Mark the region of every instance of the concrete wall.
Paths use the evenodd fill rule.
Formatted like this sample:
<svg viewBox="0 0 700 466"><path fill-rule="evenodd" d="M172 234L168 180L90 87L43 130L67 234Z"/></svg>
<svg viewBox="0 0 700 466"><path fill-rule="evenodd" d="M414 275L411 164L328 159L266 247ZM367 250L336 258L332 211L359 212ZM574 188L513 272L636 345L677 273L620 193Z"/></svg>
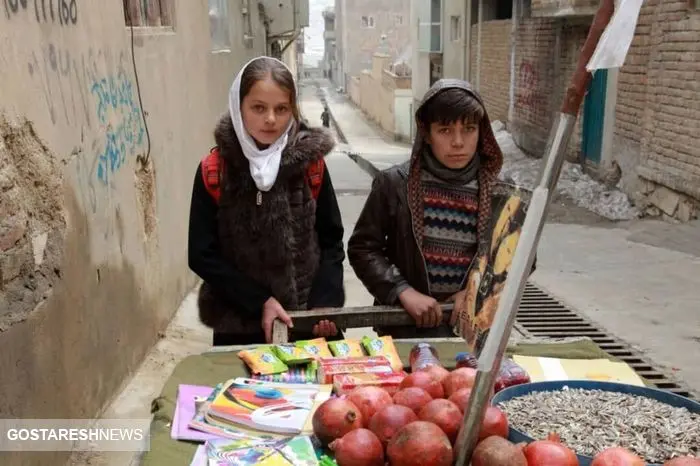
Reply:
<svg viewBox="0 0 700 466"><path fill-rule="evenodd" d="M412 134L413 112L413 95L411 89L396 89L394 92L394 105L393 103L395 123L394 124L394 134L397 139L408 141L412 141L413 133Z"/></svg>
<svg viewBox="0 0 700 466"><path fill-rule="evenodd" d="M350 97L372 121L376 122L383 130L399 138L404 137L410 137L410 127L406 131L406 120L410 121L410 105L412 100L411 83L411 78L398 76L388 70L390 59L389 55L376 53L373 58L372 69L363 71L359 76L352 79L349 88ZM398 98L400 112L408 113L398 117L396 113L396 104ZM397 120L402 126L402 132L397 135Z"/></svg>
<svg viewBox="0 0 700 466"><path fill-rule="evenodd" d="M97 415L128 375L137 367L196 280L187 267L186 247L188 214L192 181L199 158L213 145L212 130L217 117L226 110L228 88L235 72L245 60L264 52L264 32L259 21L257 8L249 8L256 38L249 48L241 44L246 26L238 14L241 2L230 0L231 51L211 54L207 1L176 0L173 7L174 28L142 28L134 34L134 51L147 127L142 119L132 58L130 31L125 25L122 2L67 2L74 7L61 17L42 16L41 2L6 2L0 17L0 341L0 373L3 379L0 417L35 418L89 418ZM61 464L66 458L65 453L0 454L2 464ZM141 168L136 158L145 154L149 145L150 135L150 163Z"/></svg>
<svg viewBox="0 0 700 466"><path fill-rule="evenodd" d="M618 86L613 157L622 168L623 188L632 196L649 203L665 216L686 221L697 215L697 206L700 199L700 149L696 143L697 135L700 130L700 89L698 85L700 74L700 12L690 8L686 0L648 0L642 7L635 36L625 64L620 71Z"/></svg>

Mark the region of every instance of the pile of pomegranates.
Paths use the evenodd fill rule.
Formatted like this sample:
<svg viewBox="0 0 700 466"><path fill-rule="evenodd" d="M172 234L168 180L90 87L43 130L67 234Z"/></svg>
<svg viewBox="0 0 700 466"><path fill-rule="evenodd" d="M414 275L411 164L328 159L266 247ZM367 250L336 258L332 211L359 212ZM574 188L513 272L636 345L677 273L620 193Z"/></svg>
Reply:
<svg viewBox="0 0 700 466"><path fill-rule="evenodd" d="M357 388L347 396L329 399L317 409L312 418L314 432L318 439L333 452L339 466L422 466L452 466L457 457L456 444L477 371L472 368L462 367L451 372L439 366L429 366L407 376L393 397L382 388L371 386ZM507 440L509 428L506 414L497 407L488 406L479 435L479 440L472 457L471 466L578 466L579 462L574 452L562 443L555 433L529 444L514 444ZM645 466L645 462L635 454L623 448L610 448L596 455L590 466ZM670 460L663 466L700 466L700 459L687 457Z"/></svg>

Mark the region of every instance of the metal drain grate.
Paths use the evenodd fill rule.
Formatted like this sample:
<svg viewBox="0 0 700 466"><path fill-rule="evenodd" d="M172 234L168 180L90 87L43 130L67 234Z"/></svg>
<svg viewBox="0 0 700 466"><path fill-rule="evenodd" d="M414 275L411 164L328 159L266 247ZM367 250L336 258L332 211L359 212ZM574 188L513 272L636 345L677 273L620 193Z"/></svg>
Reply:
<svg viewBox="0 0 700 466"><path fill-rule="evenodd" d="M589 320L570 309L542 290L528 282L517 315L517 321L518 329L525 335L530 337L555 338L589 337L609 354L618 358L628 364L642 377L657 387L688 398L694 398L694 394L686 387L671 379L656 367L638 351L617 338L606 333Z"/></svg>

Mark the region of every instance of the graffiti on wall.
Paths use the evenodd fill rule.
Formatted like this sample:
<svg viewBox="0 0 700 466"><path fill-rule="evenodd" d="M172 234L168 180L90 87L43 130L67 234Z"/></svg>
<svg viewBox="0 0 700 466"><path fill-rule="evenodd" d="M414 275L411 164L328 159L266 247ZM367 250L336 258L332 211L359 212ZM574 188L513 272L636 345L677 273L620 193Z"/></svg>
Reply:
<svg viewBox="0 0 700 466"><path fill-rule="evenodd" d="M109 51L89 48L81 53L51 43L41 49L31 52L27 67L30 77L34 79L44 99L52 123L72 129L84 128L96 136L92 143L94 155L92 174L101 184L108 185L113 175L125 164L128 158L136 155L144 140L145 130L135 86L127 71L126 52L121 52L116 60ZM84 140L84 131L81 129L80 138Z"/></svg>
<svg viewBox="0 0 700 466"><path fill-rule="evenodd" d="M533 108L536 104L538 99L537 94L537 90L539 79L537 72L533 64L528 61L523 61L520 66L519 70L517 91L516 106L527 109Z"/></svg>
<svg viewBox="0 0 700 466"><path fill-rule="evenodd" d="M63 25L73 25L77 24L78 18L78 9L77 0L1 0L3 3L7 19L12 19L22 13L32 10L37 23L45 23Z"/></svg>
<svg viewBox="0 0 700 466"><path fill-rule="evenodd" d="M122 167L128 157L136 156L144 141L145 131L141 111L131 79L126 74L122 67L116 74L111 74L94 81L90 90L95 103L95 113L98 121L105 133L102 149L97 152L96 178L104 184L108 184L112 175Z"/></svg>

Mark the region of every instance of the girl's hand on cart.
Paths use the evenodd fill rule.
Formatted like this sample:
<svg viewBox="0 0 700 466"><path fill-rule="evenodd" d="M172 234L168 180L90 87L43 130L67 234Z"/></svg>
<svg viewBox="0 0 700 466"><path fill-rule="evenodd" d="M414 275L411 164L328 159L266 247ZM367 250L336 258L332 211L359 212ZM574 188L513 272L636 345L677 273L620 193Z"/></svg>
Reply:
<svg viewBox="0 0 700 466"><path fill-rule="evenodd" d="M262 325L267 343L272 343L272 334L273 324L276 319L280 320L290 328L293 328L293 323L291 318L277 300L273 296L265 302L263 309L263 313L261 325Z"/></svg>
<svg viewBox="0 0 700 466"><path fill-rule="evenodd" d="M413 317L416 322L417 327L422 328L433 328L439 326L442 322L442 311L438 302L433 298L423 294L412 288L408 288L400 294L399 299L403 308Z"/></svg>
<svg viewBox="0 0 700 466"><path fill-rule="evenodd" d="M338 331L335 323L328 320L321 320L318 324L314 325L312 332L315 337L332 337L337 335Z"/></svg>

